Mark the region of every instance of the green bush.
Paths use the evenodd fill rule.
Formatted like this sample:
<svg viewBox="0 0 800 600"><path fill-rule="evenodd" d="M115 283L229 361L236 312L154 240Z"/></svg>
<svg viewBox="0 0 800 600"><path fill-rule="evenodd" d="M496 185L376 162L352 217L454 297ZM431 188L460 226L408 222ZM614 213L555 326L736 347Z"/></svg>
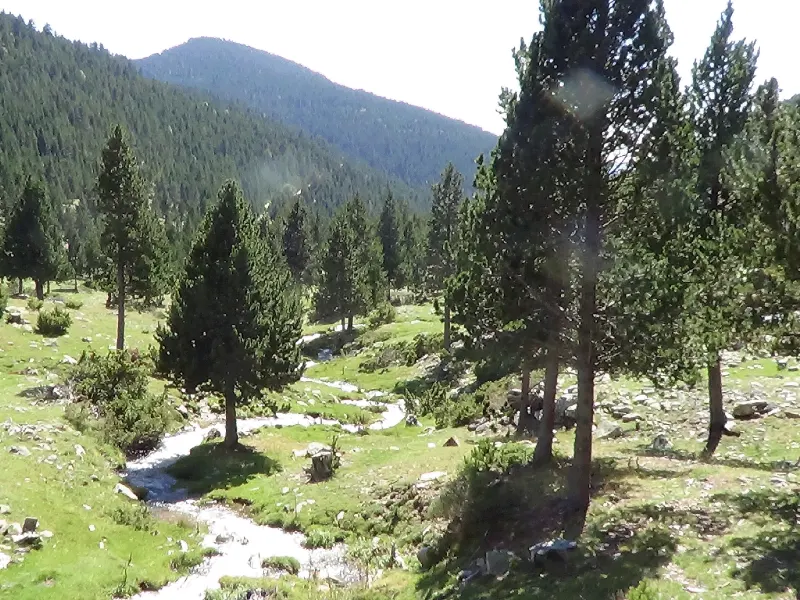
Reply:
<svg viewBox="0 0 800 600"><path fill-rule="evenodd" d="M109 515L116 524L133 528L138 531L151 531L155 522L151 514L146 505L137 503L127 503L127 502L108 511Z"/></svg>
<svg viewBox="0 0 800 600"><path fill-rule="evenodd" d="M441 352L444 346L444 341L443 334L438 333L434 334L428 334L422 333L415 336L413 343L415 359L414 362L426 355Z"/></svg>
<svg viewBox="0 0 800 600"><path fill-rule="evenodd" d="M7 307L9 298L9 295L6 284L0 279L0 315L2 315Z"/></svg>
<svg viewBox="0 0 800 600"><path fill-rule="evenodd" d="M75 299L69 299L65 301L65 304L66 308L73 310L78 310L82 308L83 304L84 303L79 300Z"/></svg>
<svg viewBox="0 0 800 600"><path fill-rule="evenodd" d="M393 323L396 319L396 311L394 307L386 301L374 309L368 316L368 326L373 329L381 326L382 325Z"/></svg>
<svg viewBox="0 0 800 600"><path fill-rule="evenodd" d="M266 557L262 562L262 568L280 572L285 572L297 576L301 569L300 563L296 558L288 556Z"/></svg>
<svg viewBox="0 0 800 600"><path fill-rule="evenodd" d="M38 311L44 306L44 302L35 297L30 297L27 301L27 306L29 310L34 311Z"/></svg>
<svg viewBox="0 0 800 600"><path fill-rule="evenodd" d="M68 379L78 399L78 405L67 411L67 417L79 430L92 429L105 441L115 446L131 457L151 450L158 446L170 423L170 413L165 394L156 396L148 392L149 371L147 361L127 351L111 351L104 357L94 353L84 354Z"/></svg>
<svg viewBox="0 0 800 600"><path fill-rule="evenodd" d="M41 311L38 315L36 329L39 334L52 337L65 335L72 324L72 316L65 310L57 306L53 310Z"/></svg>
<svg viewBox="0 0 800 600"><path fill-rule="evenodd" d="M335 534L329 530L315 527L310 529L306 532L306 536L302 546L309 549L322 548L328 549L332 548L337 541Z"/></svg>

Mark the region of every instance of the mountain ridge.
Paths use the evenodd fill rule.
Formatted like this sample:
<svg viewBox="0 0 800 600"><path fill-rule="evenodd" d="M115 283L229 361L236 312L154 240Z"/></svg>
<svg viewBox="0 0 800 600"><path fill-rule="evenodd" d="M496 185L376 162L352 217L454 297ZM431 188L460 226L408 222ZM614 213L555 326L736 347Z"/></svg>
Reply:
<svg viewBox="0 0 800 600"><path fill-rule="evenodd" d="M363 160L372 167L386 172L414 187L427 187L436 181L447 162L453 162L470 183L475 169L474 161L480 153L488 153L495 145L497 136L478 127L427 109L334 82L322 74L289 59L233 41L207 36L201 36L134 62L145 76L189 88L198 89L224 99L242 102L269 117L323 139L352 157Z"/></svg>

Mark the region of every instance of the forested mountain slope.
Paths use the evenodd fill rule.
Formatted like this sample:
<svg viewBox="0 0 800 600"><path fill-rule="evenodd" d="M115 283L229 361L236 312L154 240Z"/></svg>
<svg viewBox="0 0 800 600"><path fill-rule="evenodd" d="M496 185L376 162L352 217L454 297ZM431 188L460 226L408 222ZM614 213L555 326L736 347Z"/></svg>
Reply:
<svg viewBox="0 0 800 600"><path fill-rule="evenodd" d="M358 192L368 198L384 197L388 185L406 197L411 190L362 164L344 158L340 152L287 126L265 119L242 106L228 106L203 95L143 77L128 59L111 55L101 47L73 42L36 29L19 18L0 12L0 199L6 204L18 196L25 175L44 177L52 196L59 201L94 196L100 153L113 123L122 123L131 133L132 143L149 180L154 183L154 201L165 214L192 221L228 176L241 179L249 198L259 207L297 194L300 188L310 201L328 210Z"/></svg>
<svg viewBox="0 0 800 600"><path fill-rule="evenodd" d="M239 44L214 38L194 38L179 46L137 61L143 73L156 79L210 92L224 98L242 101L271 117L323 138L351 156L362 159L372 166L396 176L412 186L428 186L437 180L449 160L465 175L468 186L475 170L474 160L480 153L488 153L496 143L496 136L478 128L427 110L336 84L319 74L284 58Z"/></svg>

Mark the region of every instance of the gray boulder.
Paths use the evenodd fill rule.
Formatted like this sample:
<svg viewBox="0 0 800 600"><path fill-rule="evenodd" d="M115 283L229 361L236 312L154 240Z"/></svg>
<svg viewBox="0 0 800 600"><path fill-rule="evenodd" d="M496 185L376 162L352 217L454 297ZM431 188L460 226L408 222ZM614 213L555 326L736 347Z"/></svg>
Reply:
<svg viewBox="0 0 800 600"><path fill-rule="evenodd" d="M416 415L412 414L408 414L405 419L405 425L409 427L416 427L420 426L419 420L418 419Z"/></svg>
<svg viewBox="0 0 800 600"><path fill-rule="evenodd" d="M23 524L22 529L23 533L35 532L38 527L38 519L34 517L26 517Z"/></svg>
<svg viewBox="0 0 800 600"><path fill-rule="evenodd" d="M662 452L670 450L672 448L672 444L668 437L662 433L656 436L653 440L651 444L651 449L658 452Z"/></svg>
<svg viewBox="0 0 800 600"><path fill-rule="evenodd" d="M418 550L417 554L417 558L420 564L423 569L429 569L435 565L437 561L433 548L427 546L423 546Z"/></svg>
<svg viewBox="0 0 800 600"><path fill-rule="evenodd" d="M759 415L767 410L769 405L766 401L758 400L747 400L736 404L733 409L733 417L739 419L747 419L759 416Z"/></svg>
<svg viewBox="0 0 800 600"><path fill-rule="evenodd" d="M486 570L489 575L500 576L504 575L509 571L513 554L504 550L492 550L487 552L485 558Z"/></svg>
<svg viewBox="0 0 800 600"><path fill-rule="evenodd" d="M536 565L540 565L549 561L553 561L566 562L570 553L577 549L577 543L574 541L560 539L540 543L530 547L530 560Z"/></svg>
<svg viewBox="0 0 800 600"><path fill-rule="evenodd" d="M217 428L213 428L208 431L204 437L204 442L209 442L221 438L222 436L221 432Z"/></svg>

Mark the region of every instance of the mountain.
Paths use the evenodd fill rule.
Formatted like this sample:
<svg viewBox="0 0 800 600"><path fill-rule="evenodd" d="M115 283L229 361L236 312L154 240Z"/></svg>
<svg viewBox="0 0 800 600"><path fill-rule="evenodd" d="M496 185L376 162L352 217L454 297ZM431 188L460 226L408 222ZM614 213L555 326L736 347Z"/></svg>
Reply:
<svg viewBox="0 0 800 600"><path fill-rule="evenodd" d="M257 206L279 203L302 192L311 203L329 211L356 193L379 203L389 188L406 198L414 194L407 186L345 156L342 152L291 127L269 120L245 107L147 78L128 59L110 54L100 46L71 42L50 32L49 28L39 31L19 18L0 12L0 208L17 197L26 175L44 178L53 197L60 201L94 197L100 155L113 123L121 123L130 131L132 143L146 175L154 185L154 201L164 214L195 221L226 177L240 178L250 200Z"/></svg>
<svg viewBox="0 0 800 600"><path fill-rule="evenodd" d="M224 99L241 101L270 117L324 139L352 157L359 158L374 168L390 173L410 185L427 187L438 179L447 162L452 161L470 184L475 170L474 160L480 153L488 153L496 143L496 136L481 129L427 110L342 86L307 68L278 56L233 42L212 38L194 38L183 44L135 62L144 74L155 79L212 93Z"/></svg>

